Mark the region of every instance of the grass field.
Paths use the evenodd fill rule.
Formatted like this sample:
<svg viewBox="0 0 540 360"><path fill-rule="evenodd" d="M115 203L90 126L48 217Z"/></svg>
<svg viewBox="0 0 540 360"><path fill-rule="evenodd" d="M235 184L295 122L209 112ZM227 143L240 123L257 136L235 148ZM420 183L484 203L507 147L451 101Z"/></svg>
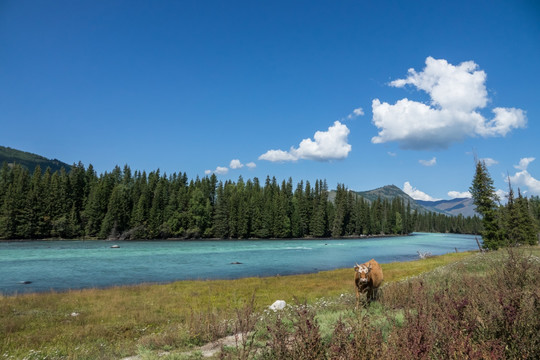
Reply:
<svg viewBox="0 0 540 360"><path fill-rule="evenodd" d="M301 358L311 358L306 355L285 353L295 347L290 344L284 347L277 339L286 331L287 338L299 336L299 326L311 318L316 330L303 332L318 335L317 339L298 337L299 341L323 348L324 355L312 359L327 358L340 340L342 348L351 341L345 339L345 327L349 337L355 335L353 322L370 317L370 323L385 342L403 323L412 324L419 311L408 312L409 307L398 303L406 301L418 304L423 296L416 298L409 291L418 287L416 275L429 273L423 281L439 284L445 278L444 271L458 265L465 276L488 276L505 257L503 252L484 254L469 252L449 254L411 262L383 264L385 280L384 300L362 311L354 312L354 273L352 268L305 275L209 281L184 281L162 285L146 285L11 296L0 296L0 359L118 359L138 354L141 359L157 358L159 353L168 352L158 358L194 359L201 357L201 353L193 350L206 343L240 331L246 333L255 329L257 334L249 348L254 349L259 344L273 352L249 351L238 348L224 354L232 358L277 358L279 354ZM264 310L278 298L295 305L278 317ZM534 247L525 251L536 257L540 256L540 248ZM446 280L448 292L454 286ZM539 310L533 300L532 311Z"/></svg>

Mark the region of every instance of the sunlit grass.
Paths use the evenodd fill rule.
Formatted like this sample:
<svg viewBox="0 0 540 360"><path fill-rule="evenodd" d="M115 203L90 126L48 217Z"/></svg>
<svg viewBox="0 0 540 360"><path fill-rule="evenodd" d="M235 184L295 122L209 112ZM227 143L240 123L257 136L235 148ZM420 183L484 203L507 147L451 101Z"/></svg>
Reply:
<svg viewBox="0 0 540 360"><path fill-rule="evenodd" d="M234 330L231 324L237 315L236 311L246 305L253 296L255 311L261 311L279 298L289 303L300 302L313 303L322 298L330 299L345 296L354 300L354 274L352 268L303 275L204 281L184 281L160 285L145 285L71 291L67 292L0 296L0 356L7 358L41 358L45 357L75 359L116 359L155 349L186 351L222 336L228 335ZM473 252L449 254L411 262L382 264L386 283L399 281L473 256ZM349 316L349 311L341 309L334 313L328 311L319 313L325 336L329 336L332 327L338 318ZM540 256L540 249L536 247L530 251L536 256Z"/></svg>

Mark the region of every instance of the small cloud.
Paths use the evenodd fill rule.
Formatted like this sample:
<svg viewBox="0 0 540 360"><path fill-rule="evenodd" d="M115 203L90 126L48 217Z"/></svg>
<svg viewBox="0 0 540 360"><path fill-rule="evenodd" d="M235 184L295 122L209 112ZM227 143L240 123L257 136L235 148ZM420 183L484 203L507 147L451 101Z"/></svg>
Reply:
<svg viewBox="0 0 540 360"><path fill-rule="evenodd" d="M348 141L348 135L350 131L347 126L336 120L333 125L329 127L327 131L317 131L314 135L314 140L309 138L302 140L297 148L291 147L289 151L277 150L270 150L260 156L258 160L265 160L274 162L295 161L302 159L321 161L326 161L343 159L347 157L352 148Z"/></svg>
<svg viewBox="0 0 540 360"><path fill-rule="evenodd" d="M397 156L397 153L389 151L387 153L388 155L393 157Z"/></svg>
<svg viewBox="0 0 540 360"><path fill-rule="evenodd" d="M229 169L226 167L222 167L218 166L215 170L205 170L205 175L209 175L213 173L216 174L220 175L227 174Z"/></svg>
<svg viewBox="0 0 540 360"><path fill-rule="evenodd" d="M533 157L527 157L529 158L524 158L520 159L520 161L518 165L514 165L514 169L515 168L519 170L526 170L528 166L531 162L535 160L535 158Z"/></svg>
<svg viewBox="0 0 540 360"><path fill-rule="evenodd" d="M352 113L347 116L348 121L349 120L355 118L359 116L363 116L364 114L364 112L362 108L360 107L355 109L354 109Z"/></svg>
<svg viewBox="0 0 540 360"><path fill-rule="evenodd" d="M483 158L478 160L484 162L487 167L489 167L498 164L498 161L491 158Z"/></svg>
<svg viewBox="0 0 540 360"><path fill-rule="evenodd" d="M506 203L507 202L508 192L507 192L503 190L499 189L495 191L495 192L499 199L502 203Z"/></svg>
<svg viewBox="0 0 540 360"><path fill-rule="evenodd" d="M526 192L535 195L540 195L540 181L532 176L527 170L528 165L536 159L531 157L529 158L522 158L518 165L514 165L515 168L522 171L516 173L512 176L510 176L510 180L512 184L520 187L527 187Z"/></svg>
<svg viewBox="0 0 540 360"><path fill-rule="evenodd" d="M256 166L257 165L253 162L250 162L246 164L247 167L251 169L255 168Z"/></svg>
<svg viewBox="0 0 540 360"><path fill-rule="evenodd" d="M419 163L425 166L432 166L436 165L436 157L434 157L430 160L419 160Z"/></svg>
<svg viewBox="0 0 540 360"><path fill-rule="evenodd" d="M226 167L222 167L218 166L214 172L217 174L224 175L222 174L227 174L229 169Z"/></svg>
<svg viewBox="0 0 540 360"><path fill-rule="evenodd" d="M463 192L453 191L449 191L447 195L451 198L471 198L472 196L472 195L469 191Z"/></svg>
<svg viewBox="0 0 540 360"><path fill-rule="evenodd" d="M437 201L441 199L438 199L434 198L427 194L415 188L408 182L408 181L404 183L403 188L402 190L412 198L415 200L432 201Z"/></svg>
<svg viewBox="0 0 540 360"><path fill-rule="evenodd" d="M238 159L234 159L230 161L229 167L232 169L239 169L243 167L244 165Z"/></svg>
<svg viewBox="0 0 540 360"><path fill-rule="evenodd" d="M281 150L270 150L258 157L259 160L265 160L273 162L295 161L298 160L298 157L288 152Z"/></svg>

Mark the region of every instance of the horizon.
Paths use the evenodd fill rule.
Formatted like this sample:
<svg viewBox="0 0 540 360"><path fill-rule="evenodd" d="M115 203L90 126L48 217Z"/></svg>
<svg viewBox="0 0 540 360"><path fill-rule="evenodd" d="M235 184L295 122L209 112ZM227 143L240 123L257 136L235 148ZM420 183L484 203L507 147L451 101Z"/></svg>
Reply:
<svg viewBox="0 0 540 360"><path fill-rule="evenodd" d="M279 1L267 4L239 1L232 3L189 1L133 4L127 1L80 3L62 1L28 4L7 0L0 11L0 45L5 50L0 59L0 145L73 164L92 165L98 174L126 164L136 171L184 172L193 179L215 173L220 181L272 177L281 180L305 181L326 180L331 190L341 183L354 192L394 185L416 200L434 201L466 197L474 175L474 161L484 160L501 199L508 188L507 178L526 195L540 195L540 162L537 158L540 106L537 100L540 76L540 4L528 1L505 2L461 1L436 5L428 1L373 4L348 1L337 3Z"/></svg>

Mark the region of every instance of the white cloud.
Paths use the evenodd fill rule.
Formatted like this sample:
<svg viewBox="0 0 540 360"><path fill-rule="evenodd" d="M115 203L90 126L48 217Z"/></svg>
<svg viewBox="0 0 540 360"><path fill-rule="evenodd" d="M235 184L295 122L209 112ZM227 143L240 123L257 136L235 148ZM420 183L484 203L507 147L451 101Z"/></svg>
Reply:
<svg viewBox="0 0 540 360"><path fill-rule="evenodd" d="M243 167L244 165L238 159L234 159L230 161L229 167L232 169L239 169Z"/></svg>
<svg viewBox="0 0 540 360"><path fill-rule="evenodd" d="M441 199L438 199L434 198L427 194L415 188L408 182L408 181L404 183L403 188L402 190L412 198L416 200L431 201L437 201Z"/></svg>
<svg viewBox="0 0 540 360"><path fill-rule="evenodd" d="M288 152L281 150L270 150L258 157L259 160L265 160L273 162L295 161L299 158L289 152Z"/></svg>
<svg viewBox="0 0 540 360"><path fill-rule="evenodd" d="M398 142L403 149L428 149L447 148L454 142L461 141L468 136L504 136L514 128L524 128L527 122L524 110L513 108L493 108L494 119L488 120L476 110L486 107L488 100L485 84L486 76L485 71L477 70L478 66L472 61L464 62L455 66L442 59L438 60L428 56L423 72L418 73L413 69L409 69L408 78L392 81L389 86L398 87L412 85L428 94L431 100L429 105L405 98L398 101L393 105L376 99L372 100L373 123L379 130L378 135L372 138L372 143Z"/></svg>
<svg viewBox="0 0 540 360"><path fill-rule="evenodd" d="M296 161L300 159L323 161L342 159L346 158L351 150L351 146L348 142L348 135L350 131L347 126L336 120L333 125L329 127L327 131L317 131L314 135L314 140L309 138L302 140L297 148L291 147L289 151L277 150L270 150L260 156L258 160L266 160L274 162L292 161Z"/></svg>
<svg viewBox="0 0 540 360"><path fill-rule="evenodd" d="M355 109L354 109L352 113L347 116L347 120L348 118L349 120L359 116L363 116L364 114L364 112L362 108L360 107Z"/></svg>
<svg viewBox="0 0 540 360"><path fill-rule="evenodd" d="M484 121L478 124L477 126L476 133L484 137L493 136L504 136L514 128L525 128L527 123L525 112L523 110L514 108L494 108L495 117L493 119L486 122Z"/></svg>
<svg viewBox="0 0 540 360"><path fill-rule="evenodd" d="M483 158L479 160L483 162L484 162L487 167L497 164L498 164L498 161L491 158Z"/></svg>
<svg viewBox="0 0 540 360"><path fill-rule="evenodd" d="M469 191L463 192L453 191L449 191L447 195L451 198L471 198L472 196L472 195Z"/></svg>
<svg viewBox="0 0 540 360"><path fill-rule="evenodd" d="M251 169L255 168L256 166L257 165L253 162L250 162L246 164L247 167Z"/></svg>
<svg viewBox="0 0 540 360"><path fill-rule="evenodd" d="M526 158L521 158L519 163L518 165L514 165L514 169L515 168L519 170L526 170L528 166L531 162L535 160L535 158L533 157L530 157Z"/></svg>
<svg viewBox="0 0 540 360"><path fill-rule="evenodd" d="M397 153L388 151L387 154L393 157L397 156Z"/></svg>
<svg viewBox="0 0 540 360"><path fill-rule="evenodd" d="M227 174L229 169L226 167L222 167L218 166L214 172L217 174Z"/></svg>
<svg viewBox="0 0 540 360"><path fill-rule="evenodd" d="M528 194L536 195L540 195L540 181L533 177L527 170L528 165L536 158L529 157L520 159L519 165L514 165L514 167L522 171L518 172L512 176L510 176L510 180L513 185L520 187L526 187Z"/></svg>
<svg viewBox="0 0 540 360"><path fill-rule="evenodd" d="M425 166L432 166L436 165L436 157L434 157L430 160L419 160L419 163Z"/></svg>
<svg viewBox="0 0 540 360"><path fill-rule="evenodd" d="M506 204L507 200L508 192L507 192L503 190L499 189L495 191L495 192L498 197L499 201L504 204L505 202Z"/></svg>
<svg viewBox="0 0 540 360"><path fill-rule="evenodd" d="M426 67L422 72L418 73L413 69L408 70L409 76L405 79L399 79L391 82L390 85L396 87L403 87L408 84L413 85L417 88L430 94L432 101L432 105L439 108L452 109L468 112L478 108L482 108L486 106L487 102L487 91L484 84L486 77L485 72L477 70L478 66L472 61L464 62L457 66L450 64L444 59L437 60L429 56L426 60Z"/></svg>
<svg viewBox="0 0 540 360"><path fill-rule="evenodd" d="M227 167L222 167L218 166L215 170L205 170L205 174L208 175L212 174L213 173L220 175L227 174L229 170Z"/></svg>

